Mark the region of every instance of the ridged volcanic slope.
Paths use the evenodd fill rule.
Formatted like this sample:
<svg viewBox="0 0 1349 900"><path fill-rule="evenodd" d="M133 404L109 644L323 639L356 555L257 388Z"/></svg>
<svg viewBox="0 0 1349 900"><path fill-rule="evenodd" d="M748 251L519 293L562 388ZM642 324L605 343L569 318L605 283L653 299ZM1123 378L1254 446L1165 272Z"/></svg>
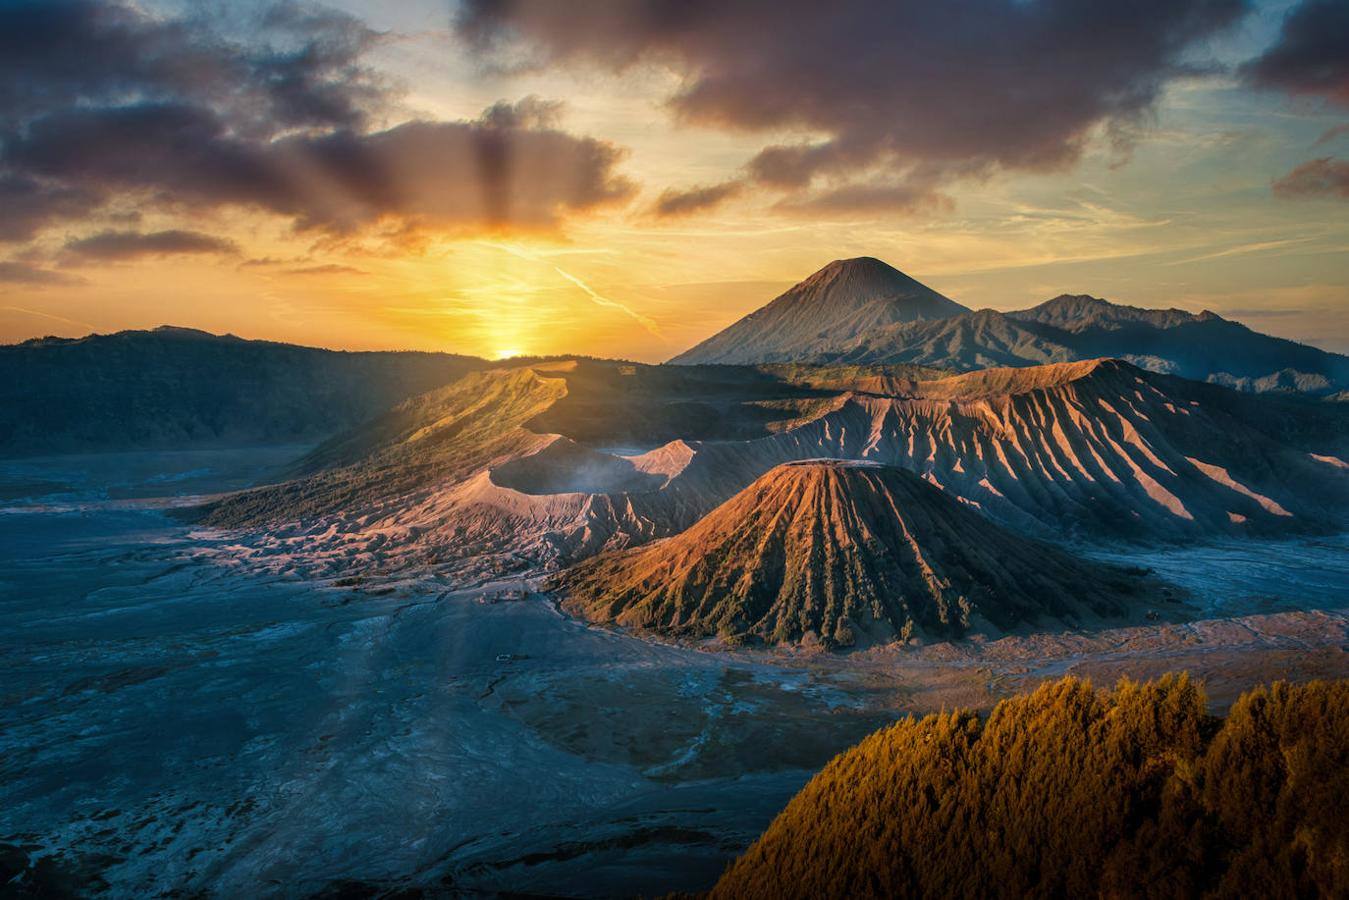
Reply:
<svg viewBox="0 0 1349 900"><path fill-rule="evenodd" d="M325 470L282 484L233 495L206 509L207 524L230 527L296 523L304 533L359 534L379 566L412 559L493 572L573 563L602 550L623 548L680 532L780 463L816 458L869 460L910 470L1017 533L1046 537L1182 540L1219 535L1274 534L1342 527L1349 491L1349 414L1338 405L1243 395L1227 389L1145 372L1118 361L1094 361L1018 369L995 369L933 380L914 370L828 370L634 365L593 361L516 367L467 376L317 450L307 465Z"/></svg>
<svg viewBox="0 0 1349 900"><path fill-rule="evenodd" d="M971 629L1004 631L1025 623L1048 619L1071 622L1125 613L1147 582L1116 567L1088 563L1040 542L1017 537L906 470L857 461L815 460L778 465L684 533L639 548L598 556L555 578L566 608L592 619L679 635L753 636L773 643L797 641L810 634L840 645L912 636L959 637Z"/></svg>

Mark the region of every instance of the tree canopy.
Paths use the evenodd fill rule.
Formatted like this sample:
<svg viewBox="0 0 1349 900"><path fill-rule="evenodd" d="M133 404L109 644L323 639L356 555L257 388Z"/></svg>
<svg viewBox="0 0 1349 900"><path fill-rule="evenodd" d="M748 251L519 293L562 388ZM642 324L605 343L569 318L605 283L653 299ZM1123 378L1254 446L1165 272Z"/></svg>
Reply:
<svg viewBox="0 0 1349 900"><path fill-rule="evenodd" d="M1124 680L1108 691L1071 676L1002 702L985 719L965 710L903 720L874 734L836 758L802 789L757 842L726 871L711 893L717 898L850 897L1349 897L1349 820L1339 808L1349 793L1349 681L1274 684L1245 693L1222 720L1207 714L1203 688L1183 674L1143 683Z"/></svg>

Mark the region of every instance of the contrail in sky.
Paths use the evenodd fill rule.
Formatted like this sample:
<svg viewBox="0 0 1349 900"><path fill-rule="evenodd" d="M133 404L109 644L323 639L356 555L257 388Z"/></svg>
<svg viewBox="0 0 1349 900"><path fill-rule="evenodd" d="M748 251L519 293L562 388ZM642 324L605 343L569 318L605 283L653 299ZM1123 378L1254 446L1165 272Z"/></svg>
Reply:
<svg viewBox="0 0 1349 900"><path fill-rule="evenodd" d="M49 319L88 328L92 331L98 331L97 326L89 323L31 309L15 306L7 306L0 307L0 310L17 312Z"/></svg>
<svg viewBox="0 0 1349 900"><path fill-rule="evenodd" d="M581 289L598 305L619 310L635 320L649 332L658 338L665 340L655 321L635 311L623 304L600 295L580 279L553 265L554 270L561 276Z"/></svg>
<svg viewBox="0 0 1349 900"><path fill-rule="evenodd" d="M552 267L556 273L582 290L597 305L619 311L637 322L652 335L664 342L665 338L655 321L624 304L601 295L580 279L554 265ZM535 262L546 262L546 260L522 250L505 244L488 244L517 257Z"/></svg>

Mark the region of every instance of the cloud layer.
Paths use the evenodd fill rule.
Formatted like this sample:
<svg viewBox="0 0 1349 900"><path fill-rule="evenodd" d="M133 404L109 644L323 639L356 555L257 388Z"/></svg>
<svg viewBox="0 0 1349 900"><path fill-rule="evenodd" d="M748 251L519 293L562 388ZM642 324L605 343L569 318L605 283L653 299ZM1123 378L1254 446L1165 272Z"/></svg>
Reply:
<svg viewBox="0 0 1349 900"><path fill-rule="evenodd" d="M31 121L24 134L7 142L1 160L24 177L98 198L131 193L159 206L206 208L231 205L257 208L292 218L298 228L343 233L390 218L440 227L553 227L563 211L579 211L627 197L632 186L612 171L622 155L613 145L549 128L516 126L485 119L469 122L411 122L378 132L335 131L258 141L240 137L213 110L178 104L142 104L107 108L66 110Z"/></svg>
<svg viewBox="0 0 1349 900"><path fill-rule="evenodd" d="M1349 109L1349 5L1341 0L1306 0L1288 11L1277 39L1263 54L1241 67L1249 82L1257 87L1284 92L1292 96L1319 98L1330 104ZM1285 198L1319 197L1349 199L1349 161L1320 157L1301 164L1273 183L1274 195ZM1328 143L1345 130L1349 125L1342 125L1325 132L1316 144Z"/></svg>
<svg viewBox="0 0 1349 900"><path fill-rule="evenodd" d="M148 233L121 231L106 231L85 238L69 241L65 246L67 253L79 260L117 261L149 256L162 256L186 254L231 254L239 252L238 246L232 241L193 231L172 229Z"/></svg>
<svg viewBox="0 0 1349 900"><path fill-rule="evenodd" d="M546 0L469 0L458 19L458 30L485 56L502 64L588 64L619 71L642 61L670 66L683 76L683 88L668 101L676 116L687 122L766 135L771 142L747 163L746 179L791 193L788 204L834 209L874 206L881 195L887 208L930 207L946 182L1004 170L1048 171L1076 161L1090 135L1100 128L1120 134L1149 111L1166 81L1190 69L1188 53L1199 43L1237 20L1245 11L1244 0L1153 0L1124 4L1084 4L1067 0L953 0L949 3L782 0L730 4L644 0L620 4L591 0L560 4ZM709 208L733 193L723 185L662 198L659 209Z"/></svg>
<svg viewBox="0 0 1349 900"><path fill-rule="evenodd" d="M655 216L664 218L684 216L715 207L742 192L745 187L740 181L728 181L719 184L700 186L685 190L671 189L664 191L657 200L653 210Z"/></svg>
<svg viewBox="0 0 1349 900"><path fill-rule="evenodd" d="M1274 182L1273 190L1276 195L1287 198L1333 197L1349 201L1349 162L1328 158L1318 158L1299 165L1286 175Z"/></svg>
<svg viewBox="0 0 1349 900"><path fill-rule="evenodd" d="M1254 85L1297 95L1317 96L1349 108L1349 5L1341 0L1306 0L1290 11L1284 20L1278 40L1259 57L1242 68Z"/></svg>
<svg viewBox="0 0 1349 900"><path fill-rule="evenodd" d="M33 287L80 284L82 279L64 273L40 268L22 261L0 260L0 283Z"/></svg>
<svg viewBox="0 0 1349 900"><path fill-rule="evenodd" d="M320 7L283 1L241 23L153 17L130 4L84 0L40 0L0 5L0 206L0 241L26 241L57 223L80 220L112 204L187 213L241 206L286 217L299 229L341 235L377 224L398 229L551 229L567 216L624 199L634 188L615 171L623 153L606 142L568 134L556 125L558 106L534 99L494 106L474 121L409 121L383 129L375 123L390 109L395 91L362 62L366 53L384 38L355 18Z"/></svg>

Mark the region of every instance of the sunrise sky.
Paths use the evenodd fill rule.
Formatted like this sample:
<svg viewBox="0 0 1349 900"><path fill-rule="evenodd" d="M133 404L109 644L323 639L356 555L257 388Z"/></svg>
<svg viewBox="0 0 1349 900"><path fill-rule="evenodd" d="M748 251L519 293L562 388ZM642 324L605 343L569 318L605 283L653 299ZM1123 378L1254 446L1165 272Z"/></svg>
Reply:
<svg viewBox="0 0 1349 900"><path fill-rule="evenodd" d="M390 2L180 4L0 0L0 341L172 324L328 347L435 349L491 356L574 352L660 361L718 330L833 258L875 255L970 307L1021 308L1069 291L1139 305L1210 309L1263 331L1349 352L1349 4L1174 0L1120 4L962 0L949 3L765 2Z"/></svg>

